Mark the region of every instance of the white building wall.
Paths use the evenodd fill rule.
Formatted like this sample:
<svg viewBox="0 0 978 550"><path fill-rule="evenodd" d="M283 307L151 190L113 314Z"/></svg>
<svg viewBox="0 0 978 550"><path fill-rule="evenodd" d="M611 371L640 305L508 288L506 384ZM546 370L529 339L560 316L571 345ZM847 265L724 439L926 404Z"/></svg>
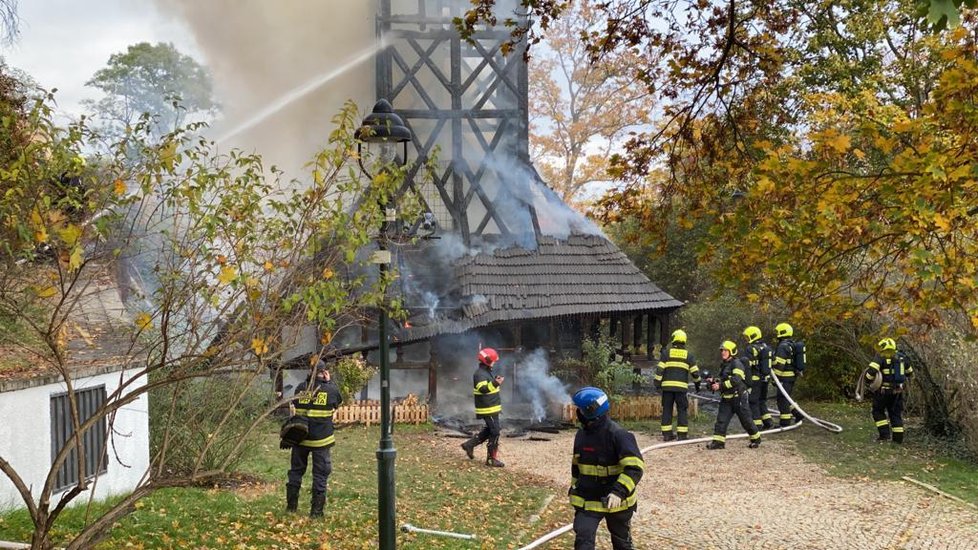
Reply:
<svg viewBox="0 0 978 550"><path fill-rule="evenodd" d="M17 471L37 500L52 464L51 421L51 396L66 392L65 384L60 382L34 387L0 392L0 455ZM92 481L96 499L127 492L133 489L148 471L149 453L148 397L144 394L134 401L124 406L117 412L107 452L107 471ZM108 397L123 382L132 378L132 372L118 371L76 379L74 383L76 391L104 385ZM25 507L22 498L12 482L4 475L0 473L0 510ZM124 390L127 394L132 388L145 384L145 376ZM74 502L82 502L90 495L87 491L76 498Z"/></svg>

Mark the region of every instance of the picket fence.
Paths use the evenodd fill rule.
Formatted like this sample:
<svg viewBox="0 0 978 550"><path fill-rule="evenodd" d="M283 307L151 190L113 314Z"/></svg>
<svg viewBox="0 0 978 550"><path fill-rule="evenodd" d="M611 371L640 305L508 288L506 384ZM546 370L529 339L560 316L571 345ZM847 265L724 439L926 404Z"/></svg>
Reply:
<svg viewBox="0 0 978 550"><path fill-rule="evenodd" d="M368 426L372 424L379 424L381 420L381 409L380 402L375 400L365 400L363 401L355 401L347 405L342 405L334 412L333 420L335 424L363 423ZM394 404L392 418L393 423L409 423L418 424L427 422L429 418L429 410L427 404L412 403L414 404Z"/></svg>
<svg viewBox="0 0 978 550"><path fill-rule="evenodd" d="M619 401L612 402L609 413L610 417L615 420L647 420L661 417L662 409L660 396L639 396L637 397L627 397ZM576 421L576 412L574 404L565 404L562 412L563 420L570 422ZM690 398L689 413L694 416L698 414L698 401Z"/></svg>

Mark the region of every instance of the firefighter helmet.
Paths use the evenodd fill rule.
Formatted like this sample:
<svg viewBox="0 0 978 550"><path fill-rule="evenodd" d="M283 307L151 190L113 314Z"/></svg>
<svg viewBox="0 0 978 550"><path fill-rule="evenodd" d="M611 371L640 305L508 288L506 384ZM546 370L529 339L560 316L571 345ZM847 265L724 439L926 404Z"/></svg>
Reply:
<svg viewBox="0 0 978 550"><path fill-rule="evenodd" d="M758 341L762 336L761 330L755 326L748 326L743 330L743 335L746 339L748 343L752 343Z"/></svg>
<svg viewBox="0 0 978 550"><path fill-rule="evenodd" d="M478 359L481 364L491 367L498 361L499 357L497 352L492 348L484 348L479 351L478 355Z"/></svg>
<svg viewBox="0 0 978 550"><path fill-rule="evenodd" d="M687 336L685 332L681 329L676 329L672 334L671 338L672 343L677 344L675 343L685 344L687 341Z"/></svg>
<svg viewBox="0 0 978 550"><path fill-rule="evenodd" d="M572 398L573 402L585 419L591 420L604 415L609 411L610 405L607 394L599 388L591 387L584 387L577 391Z"/></svg>
<svg viewBox="0 0 978 550"><path fill-rule="evenodd" d="M793 329L791 325L785 322L782 322L775 327L776 335L778 338L782 338L791 337L793 334Z"/></svg>
<svg viewBox="0 0 978 550"><path fill-rule="evenodd" d="M881 353L891 352L896 351L896 345L895 341L891 338L884 338L877 343L877 350Z"/></svg>
<svg viewBox="0 0 978 550"><path fill-rule="evenodd" d="M733 356L737 355L737 346L735 342L729 340L725 340L721 345L719 349L722 350L726 350Z"/></svg>

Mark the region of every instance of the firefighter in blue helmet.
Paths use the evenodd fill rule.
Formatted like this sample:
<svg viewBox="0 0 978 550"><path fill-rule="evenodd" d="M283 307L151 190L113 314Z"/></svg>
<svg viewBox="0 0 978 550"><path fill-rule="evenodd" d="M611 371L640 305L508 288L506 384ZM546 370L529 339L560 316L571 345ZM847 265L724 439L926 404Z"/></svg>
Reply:
<svg viewBox="0 0 978 550"><path fill-rule="evenodd" d="M629 524L637 506L636 486L644 473L644 462L634 436L606 416L610 406L607 394L598 388L586 387L579 390L573 397L581 427L575 437L571 470L572 484L569 491L570 501L576 512L573 525L575 535L575 550L594 550L598 525L603 518L611 535L614 550L633 550Z"/></svg>
<svg viewBox="0 0 978 550"><path fill-rule="evenodd" d="M878 376L882 377L880 386L873 396L872 415L879 433L878 440L881 442L890 440L892 431L892 442L899 444L904 441L904 429L902 416L904 403L904 386L913 373L905 355L897 349L895 340L891 338L884 338L877 343L878 356L870 363L865 376L867 383L871 383Z"/></svg>
<svg viewBox="0 0 978 550"><path fill-rule="evenodd" d="M738 350L734 342L728 340L721 343L720 350L722 363L717 377L707 380L712 390L721 392L721 399L714 428L714 434L711 441L707 444L706 449L724 449L727 429L733 416L737 416L743 428L749 435L750 442L748 446L752 448L758 448L761 442L761 435L751 418L748 400L747 387L744 378L748 368L743 360L737 357Z"/></svg>
<svg viewBox="0 0 978 550"><path fill-rule="evenodd" d="M326 501L327 481L332 471L331 448L335 442L332 416L343 400L338 387L331 380L331 376L326 364L320 359L314 370L314 377L311 383L303 382L298 385L295 392L294 403L289 403L293 415L304 417L308 420L308 436L291 449L291 467L288 472L287 495L287 511L296 512L301 484L311 454L313 482L310 517L322 517Z"/></svg>

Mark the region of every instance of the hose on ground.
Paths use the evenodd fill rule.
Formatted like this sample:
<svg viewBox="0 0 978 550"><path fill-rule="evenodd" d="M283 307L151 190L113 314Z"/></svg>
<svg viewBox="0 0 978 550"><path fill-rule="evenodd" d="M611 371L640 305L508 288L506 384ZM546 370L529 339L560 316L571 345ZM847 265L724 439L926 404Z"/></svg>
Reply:
<svg viewBox="0 0 978 550"><path fill-rule="evenodd" d="M841 426L828 421L816 418L810 415L800 407L785 390L778 377L772 371L771 376L780 392L794 409L798 411L803 417L811 422L816 426L827 430L833 433L840 433L844 430Z"/></svg>

